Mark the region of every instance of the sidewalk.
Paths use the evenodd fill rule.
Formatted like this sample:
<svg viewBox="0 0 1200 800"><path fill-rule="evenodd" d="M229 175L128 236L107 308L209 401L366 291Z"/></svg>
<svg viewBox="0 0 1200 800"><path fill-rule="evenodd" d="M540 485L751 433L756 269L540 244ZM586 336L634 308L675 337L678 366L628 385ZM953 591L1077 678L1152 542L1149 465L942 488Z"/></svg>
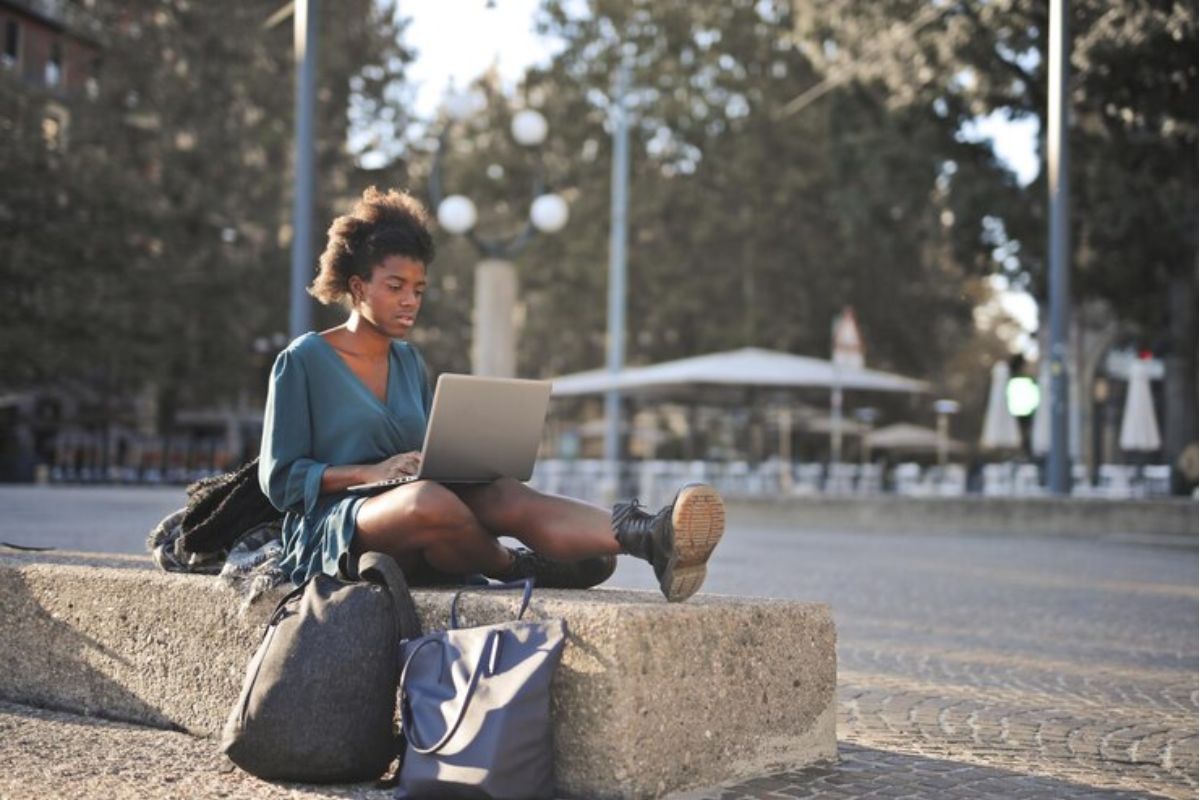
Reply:
<svg viewBox="0 0 1200 800"><path fill-rule="evenodd" d="M228 800L301 800L309 798L353 798L357 800L390 800L391 792L371 784L324 786L267 783L239 771L217 754L215 742L172 732L0 703L0 800L18 800L63 797L112 800L148 800L186 798L224 798ZM768 776L732 785L678 795L678 800L806 799L825 800L872 797L1001 800L1041 798L1052 800L1145 798L1146 793L1114 790L944 758L901 753L842 743L839 764ZM1188 797L1196 793L1181 788L1165 796Z"/></svg>

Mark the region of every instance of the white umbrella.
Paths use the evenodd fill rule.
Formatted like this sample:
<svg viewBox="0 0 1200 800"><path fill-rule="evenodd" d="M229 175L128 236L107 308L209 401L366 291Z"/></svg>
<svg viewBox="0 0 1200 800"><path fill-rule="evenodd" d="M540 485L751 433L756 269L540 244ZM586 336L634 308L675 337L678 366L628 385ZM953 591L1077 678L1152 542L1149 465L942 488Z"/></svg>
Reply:
<svg viewBox="0 0 1200 800"><path fill-rule="evenodd" d="M1045 457L1050 451L1052 405L1051 400L1052 396L1050 362L1047 358L1040 365L1038 382L1039 392L1039 400L1032 423L1031 438L1031 448L1034 454ZM1068 426L1069 452L1071 460L1080 460L1080 428L1078 415L1069 412ZM1072 370L1067 371L1071 375L1070 392L1074 394L1080 391Z"/></svg>
<svg viewBox="0 0 1200 800"><path fill-rule="evenodd" d="M992 368L991 384L980 443L984 449L1016 449L1020 447L1021 439L1017 421L1009 411L1007 406L1006 391L1010 375L1008 364L1000 360Z"/></svg>
<svg viewBox="0 0 1200 800"><path fill-rule="evenodd" d="M627 394L672 391L688 391L696 385L719 385L739 387L786 388L820 388L838 385L847 390L913 393L928 391L927 382L875 370L845 366L837 369L827 360L756 348L741 349L692 357L641 367L627 367L613 379L605 369L592 370L553 378L553 393L556 397L602 393L614 386Z"/></svg>
<svg viewBox="0 0 1200 800"><path fill-rule="evenodd" d="M1143 361L1135 360L1130 366L1129 381L1119 437L1119 444L1122 449L1128 451L1156 451L1161 447L1161 441L1149 384L1148 366Z"/></svg>
<svg viewBox="0 0 1200 800"><path fill-rule="evenodd" d="M893 450L913 452L937 452L940 446L944 446L947 452L960 453L965 450L965 445L954 439L942 440L937 430L904 423L899 423L874 430L865 437L866 444L873 450Z"/></svg>
<svg viewBox="0 0 1200 800"><path fill-rule="evenodd" d="M1031 438L1031 449L1035 455L1044 456L1050 451L1051 429L1051 384L1050 363L1049 359L1042 359L1038 377L1039 399L1032 423Z"/></svg>

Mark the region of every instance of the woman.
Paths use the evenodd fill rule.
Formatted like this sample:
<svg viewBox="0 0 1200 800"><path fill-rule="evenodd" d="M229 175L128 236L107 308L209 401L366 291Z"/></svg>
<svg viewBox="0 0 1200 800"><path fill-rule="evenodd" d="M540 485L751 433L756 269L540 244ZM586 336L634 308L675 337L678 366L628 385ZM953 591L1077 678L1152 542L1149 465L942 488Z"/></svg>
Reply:
<svg viewBox="0 0 1200 800"><path fill-rule="evenodd" d="M652 516L633 502L616 504L612 512L567 498L542 494L511 478L479 486L416 481L367 498L346 491L352 485L412 474L417 469L431 400L428 372L418 351L406 341L420 309L434 250L425 209L409 195L368 189L350 213L335 220L310 293L324 304L341 303L350 311L348 321L334 329L300 336L278 356L272 372L264 421L259 481L272 503L285 513L283 566L297 584L320 571L334 573L344 552L381 551L394 557L414 583L479 573L502 581L534 576L542 587L588 588L612 574L617 553L631 554L650 562L668 601L682 601L698 590L706 574L706 563L724 531L724 506L713 488L697 484L683 487L672 504ZM532 549L503 547L497 540L500 535L512 536Z"/></svg>

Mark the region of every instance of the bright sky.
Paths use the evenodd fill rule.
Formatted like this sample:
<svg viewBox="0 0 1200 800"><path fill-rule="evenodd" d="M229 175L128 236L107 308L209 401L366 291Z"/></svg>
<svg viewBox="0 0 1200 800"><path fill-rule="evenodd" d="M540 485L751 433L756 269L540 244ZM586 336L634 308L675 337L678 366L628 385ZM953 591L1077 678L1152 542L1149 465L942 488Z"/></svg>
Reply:
<svg viewBox="0 0 1200 800"><path fill-rule="evenodd" d="M408 75L416 86L416 115L427 118L433 115L449 82L461 88L495 64L505 85L515 86L526 67L548 61L555 51L555 42L539 37L533 30L534 15L540 0L417 0L401 4L400 12L411 20L404 39L417 51L415 62L409 66ZM1039 172L1035 143L1038 133L1036 121L1011 122L998 113L979 120L963 131L972 141L990 139L997 157L1011 167L1022 184L1029 184ZM1036 331L1038 323L1037 305L1027 293L1009 290L999 283L1001 306L1016 318L1028 332Z"/></svg>
<svg viewBox="0 0 1200 800"><path fill-rule="evenodd" d="M432 116L443 93L451 79L460 89L495 64L505 84L514 86L527 67L547 61L555 50L553 42L539 37L533 30L534 13L540 0L432 0L417 0L400 5L400 13L411 20L405 36L406 43L417 50L417 58L406 73L418 85L416 102L417 112L422 117Z"/></svg>

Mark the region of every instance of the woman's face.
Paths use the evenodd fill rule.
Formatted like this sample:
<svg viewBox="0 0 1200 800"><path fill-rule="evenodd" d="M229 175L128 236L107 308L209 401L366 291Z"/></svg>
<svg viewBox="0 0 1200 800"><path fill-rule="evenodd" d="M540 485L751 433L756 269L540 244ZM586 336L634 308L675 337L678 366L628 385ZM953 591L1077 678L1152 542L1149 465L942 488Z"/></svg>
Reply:
<svg viewBox="0 0 1200 800"><path fill-rule="evenodd" d="M370 281L364 281L356 275L349 280L354 303L354 309L366 320L390 338L405 338L415 323L426 286L426 269L422 263L409 257L393 255L387 257L373 269Z"/></svg>

